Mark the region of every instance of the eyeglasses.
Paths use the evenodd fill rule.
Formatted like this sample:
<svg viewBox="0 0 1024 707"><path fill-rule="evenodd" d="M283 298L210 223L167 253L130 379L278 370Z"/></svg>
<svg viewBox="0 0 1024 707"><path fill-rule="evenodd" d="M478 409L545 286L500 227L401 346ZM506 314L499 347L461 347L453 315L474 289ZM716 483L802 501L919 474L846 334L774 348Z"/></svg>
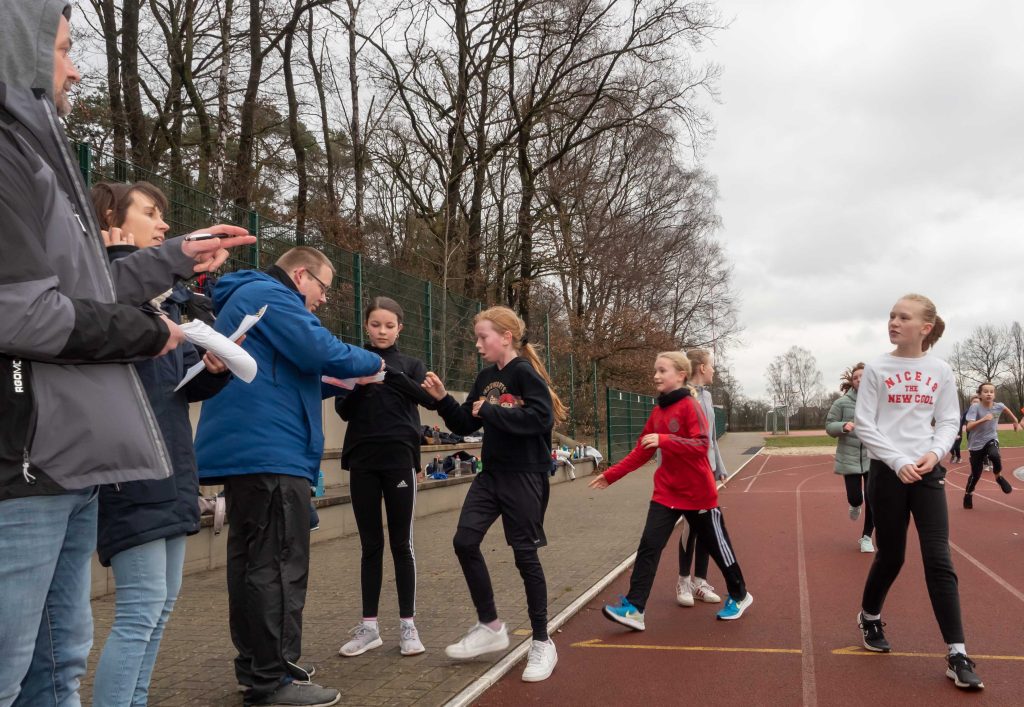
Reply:
<svg viewBox="0 0 1024 707"><path fill-rule="evenodd" d="M319 286L323 296L326 298L328 293L330 289L327 285L309 270L304 270L305 274L306 274L313 278Z"/></svg>

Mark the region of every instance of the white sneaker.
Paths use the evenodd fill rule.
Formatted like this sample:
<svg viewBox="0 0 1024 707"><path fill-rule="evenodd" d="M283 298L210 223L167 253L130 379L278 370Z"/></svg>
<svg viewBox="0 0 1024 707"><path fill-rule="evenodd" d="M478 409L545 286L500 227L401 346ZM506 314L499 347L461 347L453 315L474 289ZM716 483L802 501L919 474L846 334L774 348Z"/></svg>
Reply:
<svg viewBox="0 0 1024 707"><path fill-rule="evenodd" d="M695 578L691 585L694 598L706 603L719 603L721 600L720 596L715 592L713 587L703 578Z"/></svg>
<svg viewBox="0 0 1024 707"><path fill-rule="evenodd" d="M551 674L557 662L557 652L553 642L550 638L546 641L533 640L530 649L526 667L522 675L522 680L526 682L538 682L547 679Z"/></svg>
<svg viewBox="0 0 1024 707"><path fill-rule="evenodd" d="M865 535L860 538L859 542L859 546L860 552L865 553L872 553L876 551L873 545L872 540L870 536Z"/></svg>
<svg viewBox="0 0 1024 707"><path fill-rule="evenodd" d="M401 633L400 642L400 655L407 656L417 655L425 652L425 648L419 638L417 629L414 624L403 622L400 629Z"/></svg>
<svg viewBox="0 0 1024 707"><path fill-rule="evenodd" d="M448 657L454 659L470 659L481 655L506 649L509 645L509 640L505 623L499 630L495 631L482 624L476 623L459 642L446 647L445 652Z"/></svg>
<svg viewBox="0 0 1024 707"><path fill-rule="evenodd" d="M363 654L369 650L377 648L383 645L378 628L372 625L363 622L348 632L354 637L339 649L339 654L346 657L354 657Z"/></svg>
<svg viewBox="0 0 1024 707"><path fill-rule="evenodd" d="M856 521L860 518L862 506L854 506L850 505L849 508L849 516L852 521Z"/></svg>
<svg viewBox="0 0 1024 707"><path fill-rule="evenodd" d="M694 596L690 580L686 577L679 577L677 584L677 591L676 596L677 602L680 606L689 607L694 606Z"/></svg>

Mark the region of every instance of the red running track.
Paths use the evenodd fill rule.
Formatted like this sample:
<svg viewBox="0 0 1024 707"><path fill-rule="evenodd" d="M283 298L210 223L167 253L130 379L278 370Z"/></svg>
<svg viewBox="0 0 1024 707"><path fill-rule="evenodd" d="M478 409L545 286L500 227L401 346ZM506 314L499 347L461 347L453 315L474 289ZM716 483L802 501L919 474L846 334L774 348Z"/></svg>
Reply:
<svg viewBox="0 0 1024 707"><path fill-rule="evenodd" d="M1006 475L1018 490L1005 496L988 475L976 489L974 510L962 509L963 489L969 469L966 463L951 466L947 479L953 559L959 578L968 652L976 659L986 690L963 694L945 676L944 646L927 597L916 533L911 529L906 563L888 598L883 616L894 652L886 656L863 651L855 621L864 581L873 555L858 552L861 523L850 521L842 480L832 472L831 456L757 456L721 492L720 501L736 553L755 602L740 620L725 623L714 618L720 604L681 608L675 602L678 532L666 548L646 612L646 632L632 632L603 618L600 607L628 589L627 571L554 635L560 659L553 676L542 684L521 682L522 662L477 701L477 705L753 705L1024 705L1024 485L1008 473L1024 463L1024 449L1003 449ZM710 581L724 594L724 583L712 562Z"/></svg>

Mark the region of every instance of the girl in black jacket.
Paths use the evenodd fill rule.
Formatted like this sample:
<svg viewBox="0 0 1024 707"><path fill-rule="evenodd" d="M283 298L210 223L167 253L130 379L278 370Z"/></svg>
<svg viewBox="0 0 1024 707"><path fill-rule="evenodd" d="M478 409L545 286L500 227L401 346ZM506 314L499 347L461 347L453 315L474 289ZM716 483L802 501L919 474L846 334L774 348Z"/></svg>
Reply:
<svg viewBox="0 0 1024 707"><path fill-rule="evenodd" d="M384 382L359 384L351 393L336 397L335 407L340 417L347 422L341 465L350 472L350 493L362 549L361 567L362 621L351 631L352 637L339 651L342 656L353 657L382 645L377 618L382 581L384 537L381 510L382 497L387 515L391 553L394 561L400 613L400 649L402 655L415 655L425 651L414 623L416 584L416 570L413 543L413 521L420 456L421 428L417 404L436 410L437 402L419 387L426 377L426 367L422 361L399 352L396 342L403 327L403 311L398 303L388 297L375 297L366 308L364 322L369 341L365 347L383 357L387 367Z"/></svg>
<svg viewBox="0 0 1024 707"><path fill-rule="evenodd" d="M102 565L113 567L116 582L115 619L96 668L93 703L99 707L146 704L150 679L162 634L180 589L186 537L199 531L198 484L188 404L214 396L230 380L225 364L211 354L205 354L207 369L179 391L173 391L188 369L204 355L187 341L164 356L134 364L159 425L174 474L164 480L136 481L100 487L97 550ZM130 256L138 250L161 244L169 227L162 218L169 204L161 191L145 181L132 184L97 184L91 192L111 260ZM180 282L146 306L178 323L192 295Z"/></svg>
<svg viewBox="0 0 1024 707"><path fill-rule="evenodd" d="M440 402L439 411L452 432L465 435L483 427L485 432L481 455L485 470L474 479L463 505L453 543L479 619L462 640L445 648L448 656L459 660L505 649L509 643L506 626L498 618L490 577L480 547L487 531L499 517L524 584L533 637L523 681L534 682L549 678L557 661L556 649L547 632L547 586L537 550L547 544L543 522L549 495L549 473L551 469L551 436L554 422L565 419L567 410L551 386L550 379L534 347L525 340L525 324L510 308L497 306L478 313L473 321L477 351L490 364L479 373L465 402L460 405L446 391L444 385L434 373L428 373L424 388Z"/></svg>

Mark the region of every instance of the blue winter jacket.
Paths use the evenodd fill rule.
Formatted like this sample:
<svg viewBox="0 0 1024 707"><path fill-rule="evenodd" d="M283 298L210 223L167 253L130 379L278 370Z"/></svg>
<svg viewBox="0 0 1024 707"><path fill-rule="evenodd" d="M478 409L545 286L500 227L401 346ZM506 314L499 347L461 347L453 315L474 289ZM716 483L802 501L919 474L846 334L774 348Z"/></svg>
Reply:
<svg viewBox="0 0 1024 707"><path fill-rule="evenodd" d="M339 341L305 306L304 300L285 272L273 265L267 272L241 271L222 276L213 289L216 329L229 336L245 316L268 306L263 318L247 335L242 347L257 361L259 371L251 385L234 378L220 394L203 404L195 445L201 483L218 483L231 476L266 473L305 477L314 484L323 450L321 375L343 378L372 375L382 367L380 356Z"/></svg>

